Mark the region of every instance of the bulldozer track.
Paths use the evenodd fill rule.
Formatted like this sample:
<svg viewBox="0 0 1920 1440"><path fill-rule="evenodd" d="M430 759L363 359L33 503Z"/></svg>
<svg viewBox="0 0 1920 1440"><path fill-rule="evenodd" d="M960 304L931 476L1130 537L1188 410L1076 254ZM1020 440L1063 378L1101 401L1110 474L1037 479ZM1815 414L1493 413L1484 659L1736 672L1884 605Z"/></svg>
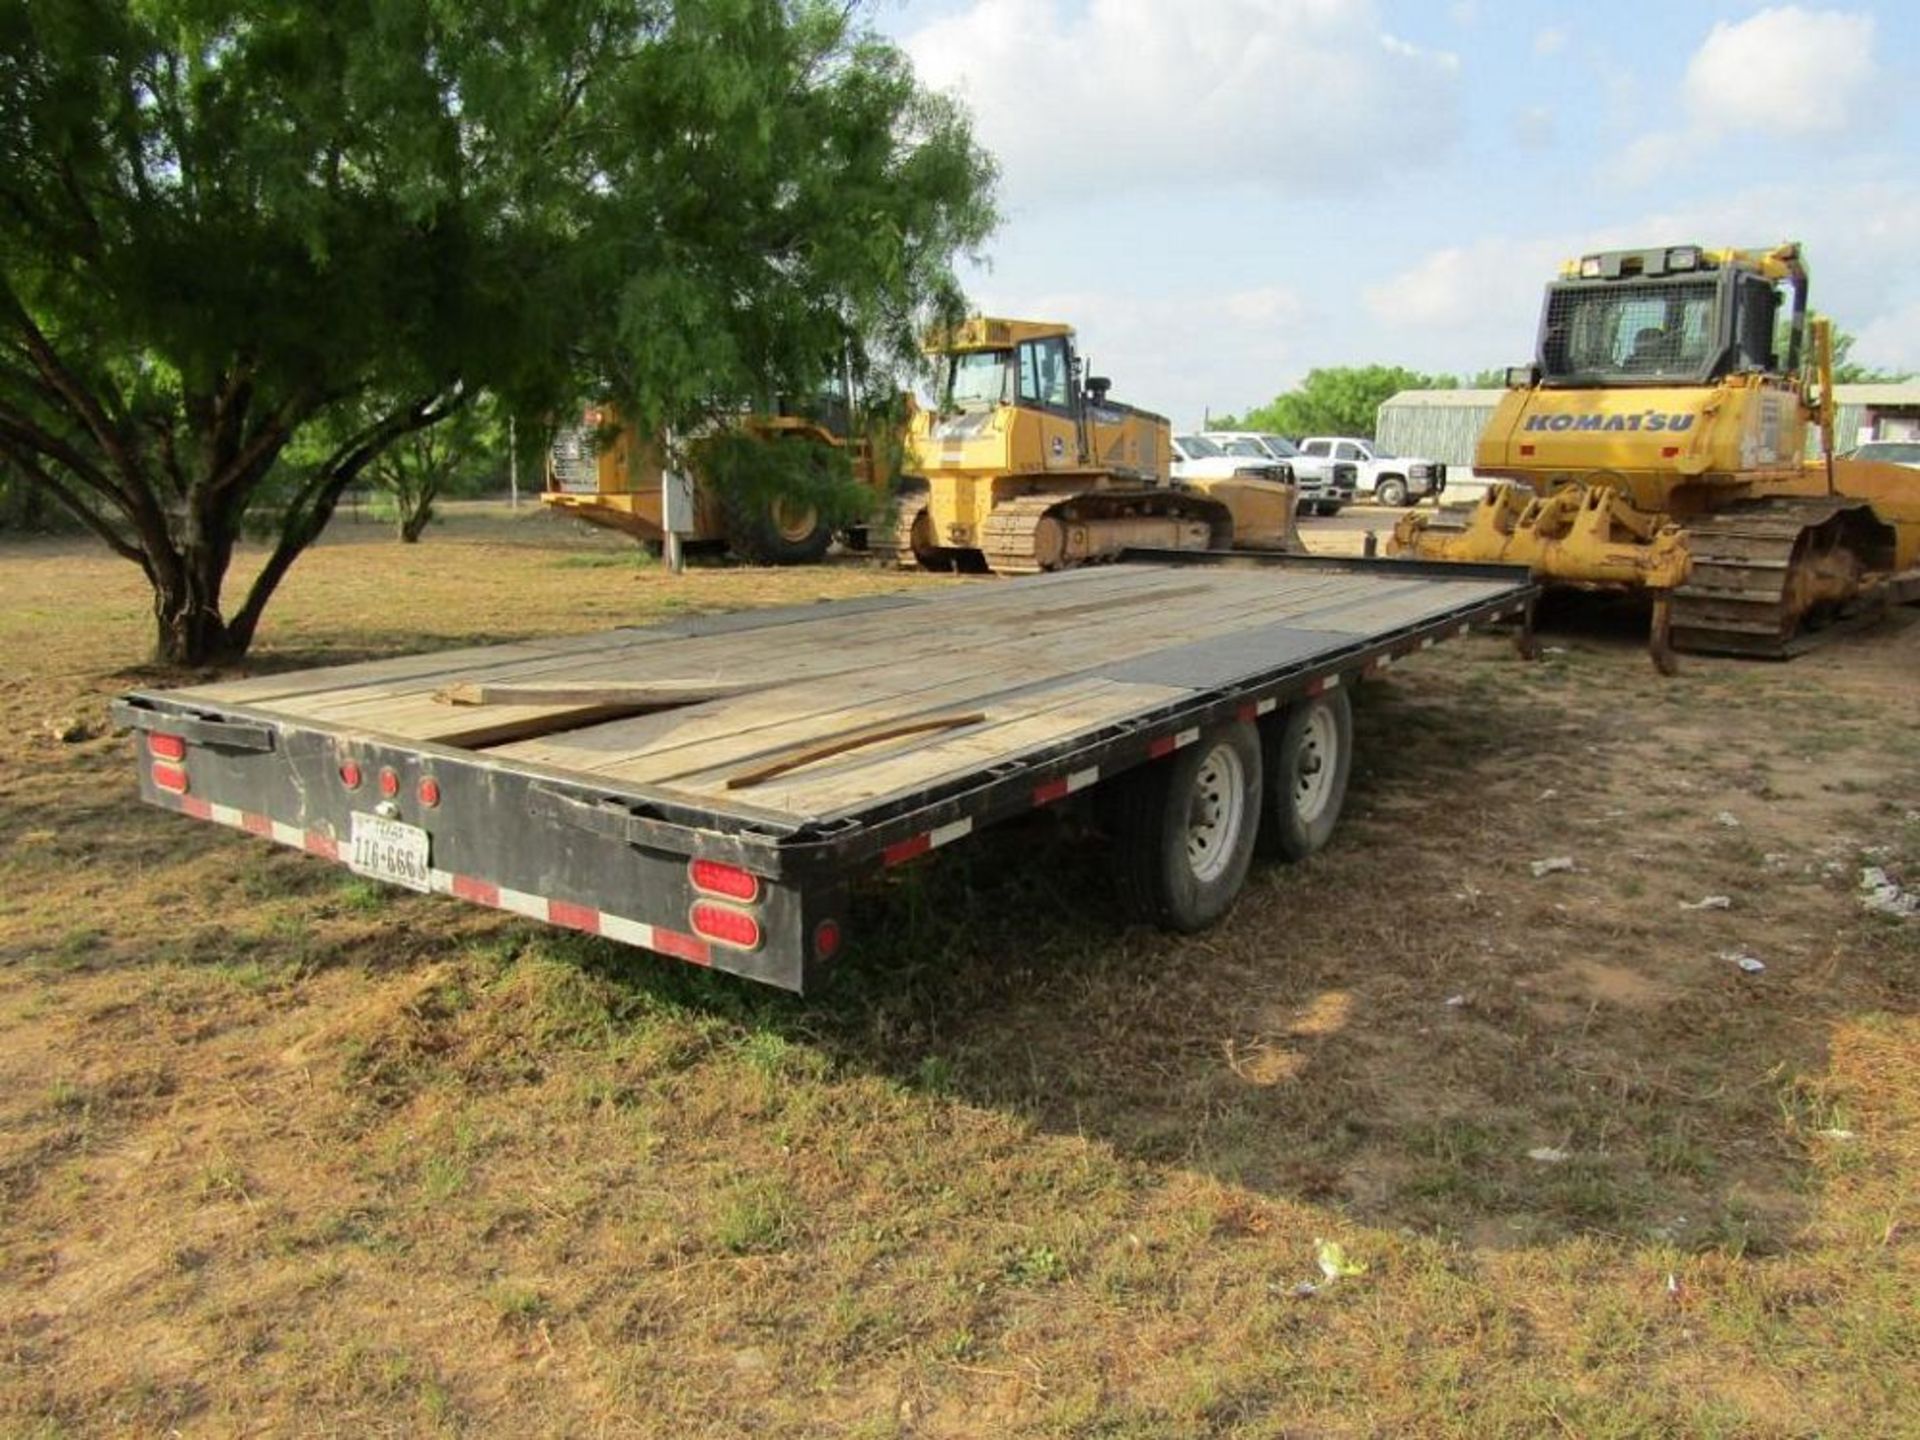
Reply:
<svg viewBox="0 0 1920 1440"><path fill-rule="evenodd" d="M1027 574L1110 560L1130 544L1176 549L1224 548L1232 538L1232 519L1223 504L1177 491L1157 489L1095 491L1071 496L1037 495L1016 497L996 506L981 529L981 551L989 569L998 574Z"/></svg>
<svg viewBox="0 0 1920 1440"><path fill-rule="evenodd" d="M1786 659L1832 631L1831 622L1851 619L1870 592L1862 589L1862 577L1891 567L1891 533L1865 502L1838 497L1805 499L1783 498L1749 501L1688 522L1686 529L1691 565L1687 582L1673 591L1670 622L1673 647L1688 651ZM1808 630L1809 621L1822 623L1820 635Z"/></svg>
<svg viewBox="0 0 1920 1440"><path fill-rule="evenodd" d="M1046 567L1040 553L1040 532L1050 512L1063 504L1058 496L1029 496L1016 498L996 506L982 528L981 547L989 569L998 574L1038 573Z"/></svg>
<svg viewBox="0 0 1920 1440"><path fill-rule="evenodd" d="M926 494L902 494L898 499L890 523L873 526L869 533L868 551L877 558L904 568L913 568L919 563L911 540L915 524L928 507L930 500Z"/></svg>

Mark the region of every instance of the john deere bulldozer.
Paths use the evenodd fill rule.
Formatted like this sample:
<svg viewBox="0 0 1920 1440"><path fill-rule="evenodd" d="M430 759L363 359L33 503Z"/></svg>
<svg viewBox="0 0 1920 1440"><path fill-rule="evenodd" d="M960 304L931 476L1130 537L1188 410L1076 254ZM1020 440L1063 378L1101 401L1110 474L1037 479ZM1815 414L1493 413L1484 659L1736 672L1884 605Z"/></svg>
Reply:
<svg viewBox="0 0 1920 1440"><path fill-rule="evenodd" d="M930 568L1030 573L1110 558L1128 546L1180 549L1255 548L1298 549L1291 474L1282 466L1249 462L1248 473L1213 481L1175 482L1171 475L1171 429L1166 418L1110 400L1107 380L1085 376L1068 325L975 317L929 347L939 375L935 404L912 418L890 537L876 536L876 548L890 548L901 562Z"/></svg>
<svg viewBox="0 0 1920 1440"><path fill-rule="evenodd" d="M1392 550L1424 560L1525 563L1546 583L1647 593L1653 601L1652 649L1657 663L1670 670L1672 649L1768 656L1792 654L1809 630L1920 592L1920 471L1834 457L1831 328L1808 310L1808 274L1798 244L1766 250L1709 250L1693 245L1597 253L1569 263L1546 291L1534 365L1508 373L1509 388L1479 438L1473 469L1503 479L1463 521L1414 513L1397 522Z"/></svg>

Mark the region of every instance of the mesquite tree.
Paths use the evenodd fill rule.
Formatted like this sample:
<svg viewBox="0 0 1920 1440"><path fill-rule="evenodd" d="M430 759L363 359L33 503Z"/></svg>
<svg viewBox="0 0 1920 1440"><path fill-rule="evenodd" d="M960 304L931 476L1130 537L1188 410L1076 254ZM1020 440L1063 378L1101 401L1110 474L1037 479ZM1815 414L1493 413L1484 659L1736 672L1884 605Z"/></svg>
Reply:
<svg viewBox="0 0 1920 1440"><path fill-rule="evenodd" d="M236 0L0 0L0 459L141 569L152 583L159 658L190 665L243 655L279 580L328 522L339 496L390 446L443 420L484 390L536 423L597 383L643 424L682 425L748 395L807 392L851 345L876 371L907 362L918 325L958 304L952 264L991 229L991 168L957 109L920 89L901 53L825 0L297 0L267 6ZM222 596L245 516L271 502L276 535L235 606ZM290 475L289 444L326 441Z"/></svg>

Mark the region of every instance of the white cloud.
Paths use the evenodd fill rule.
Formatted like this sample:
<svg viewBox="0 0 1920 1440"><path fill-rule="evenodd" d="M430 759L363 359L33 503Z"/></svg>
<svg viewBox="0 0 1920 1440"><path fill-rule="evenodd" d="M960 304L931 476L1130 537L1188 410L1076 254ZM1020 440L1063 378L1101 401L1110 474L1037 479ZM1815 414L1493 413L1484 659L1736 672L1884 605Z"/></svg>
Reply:
<svg viewBox="0 0 1920 1440"><path fill-rule="evenodd" d="M1178 296L1145 296L1130 291L1086 290L1018 295L983 285L974 299L982 313L1063 321L1076 327L1078 345L1095 373L1112 379L1114 398L1169 416L1177 428L1198 428L1208 405L1216 414L1265 402L1298 378L1315 358L1320 331L1313 310L1296 290L1278 286Z"/></svg>
<svg viewBox="0 0 1920 1440"><path fill-rule="evenodd" d="M1920 298L1871 319L1857 331L1850 360L1885 370L1920 372Z"/></svg>
<svg viewBox="0 0 1920 1440"><path fill-rule="evenodd" d="M1182 185L1252 184L1280 190L1345 188L1435 158L1454 134L1458 57L1424 51L1384 32L1371 0L1094 0L1082 7L1059 0L974 0L906 37L905 45L924 81L957 94L971 106L978 136L1001 160L1010 207L1038 206Z"/></svg>
<svg viewBox="0 0 1920 1440"><path fill-rule="evenodd" d="M1536 55L1545 56L1558 53L1565 49L1569 39L1569 32L1565 26L1549 26L1536 32L1532 44L1533 51Z"/></svg>
<svg viewBox="0 0 1920 1440"><path fill-rule="evenodd" d="M1433 251L1414 265L1361 291L1364 308L1383 330L1401 335L1421 331L1467 338L1453 364L1474 369L1501 363L1495 355L1521 356L1530 346L1540 287L1569 252L1565 241L1552 237L1521 240L1498 236Z"/></svg>
<svg viewBox="0 0 1920 1440"><path fill-rule="evenodd" d="M1782 135L1830 134L1845 130L1853 117L1851 105L1875 83L1874 16L1864 13L1807 10L1793 5L1765 9L1740 22L1718 22L1690 61L1684 83L1687 105L1697 128L1710 132L1749 131Z"/></svg>
<svg viewBox="0 0 1920 1440"><path fill-rule="evenodd" d="M1513 135L1516 142L1525 149L1536 150L1548 148L1556 137L1557 129L1555 113L1549 106L1532 106L1519 111L1513 119Z"/></svg>
<svg viewBox="0 0 1920 1440"><path fill-rule="evenodd" d="M1686 124L1641 135L1610 161L1605 171L1611 180L1628 185L1644 185L1672 173L1685 158L1712 150L1723 141L1743 135L1795 138L1842 135L1862 120L1861 107L1883 92L1874 53L1876 19L1869 13L1806 9L1792 5L1763 9L1741 22L1717 22L1689 61L1682 87Z"/></svg>

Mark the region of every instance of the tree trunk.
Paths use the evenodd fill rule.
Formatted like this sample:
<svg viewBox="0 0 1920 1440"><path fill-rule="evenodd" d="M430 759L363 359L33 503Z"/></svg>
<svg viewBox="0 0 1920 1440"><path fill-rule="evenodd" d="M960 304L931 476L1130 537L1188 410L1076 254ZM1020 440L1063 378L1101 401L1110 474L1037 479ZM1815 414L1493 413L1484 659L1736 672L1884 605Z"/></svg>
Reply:
<svg viewBox="0 0 1920 1440"><path fill-rule="evenodd" d="M152 566L156 626L155 659L162 664L185 668L202 668L224 664L239 659L245 645L238 645L220 611L219 594L226 562L212 551L200 550L172 558L172 563Z"/></svg>
<svg viewBox="0 0 1920 1440"><path fill-rule="evenodd" d="M433 491L428 491L415 497L411 504L402 499L399 510L399 537L403 543L418 543L432 518Z"/></svg>

